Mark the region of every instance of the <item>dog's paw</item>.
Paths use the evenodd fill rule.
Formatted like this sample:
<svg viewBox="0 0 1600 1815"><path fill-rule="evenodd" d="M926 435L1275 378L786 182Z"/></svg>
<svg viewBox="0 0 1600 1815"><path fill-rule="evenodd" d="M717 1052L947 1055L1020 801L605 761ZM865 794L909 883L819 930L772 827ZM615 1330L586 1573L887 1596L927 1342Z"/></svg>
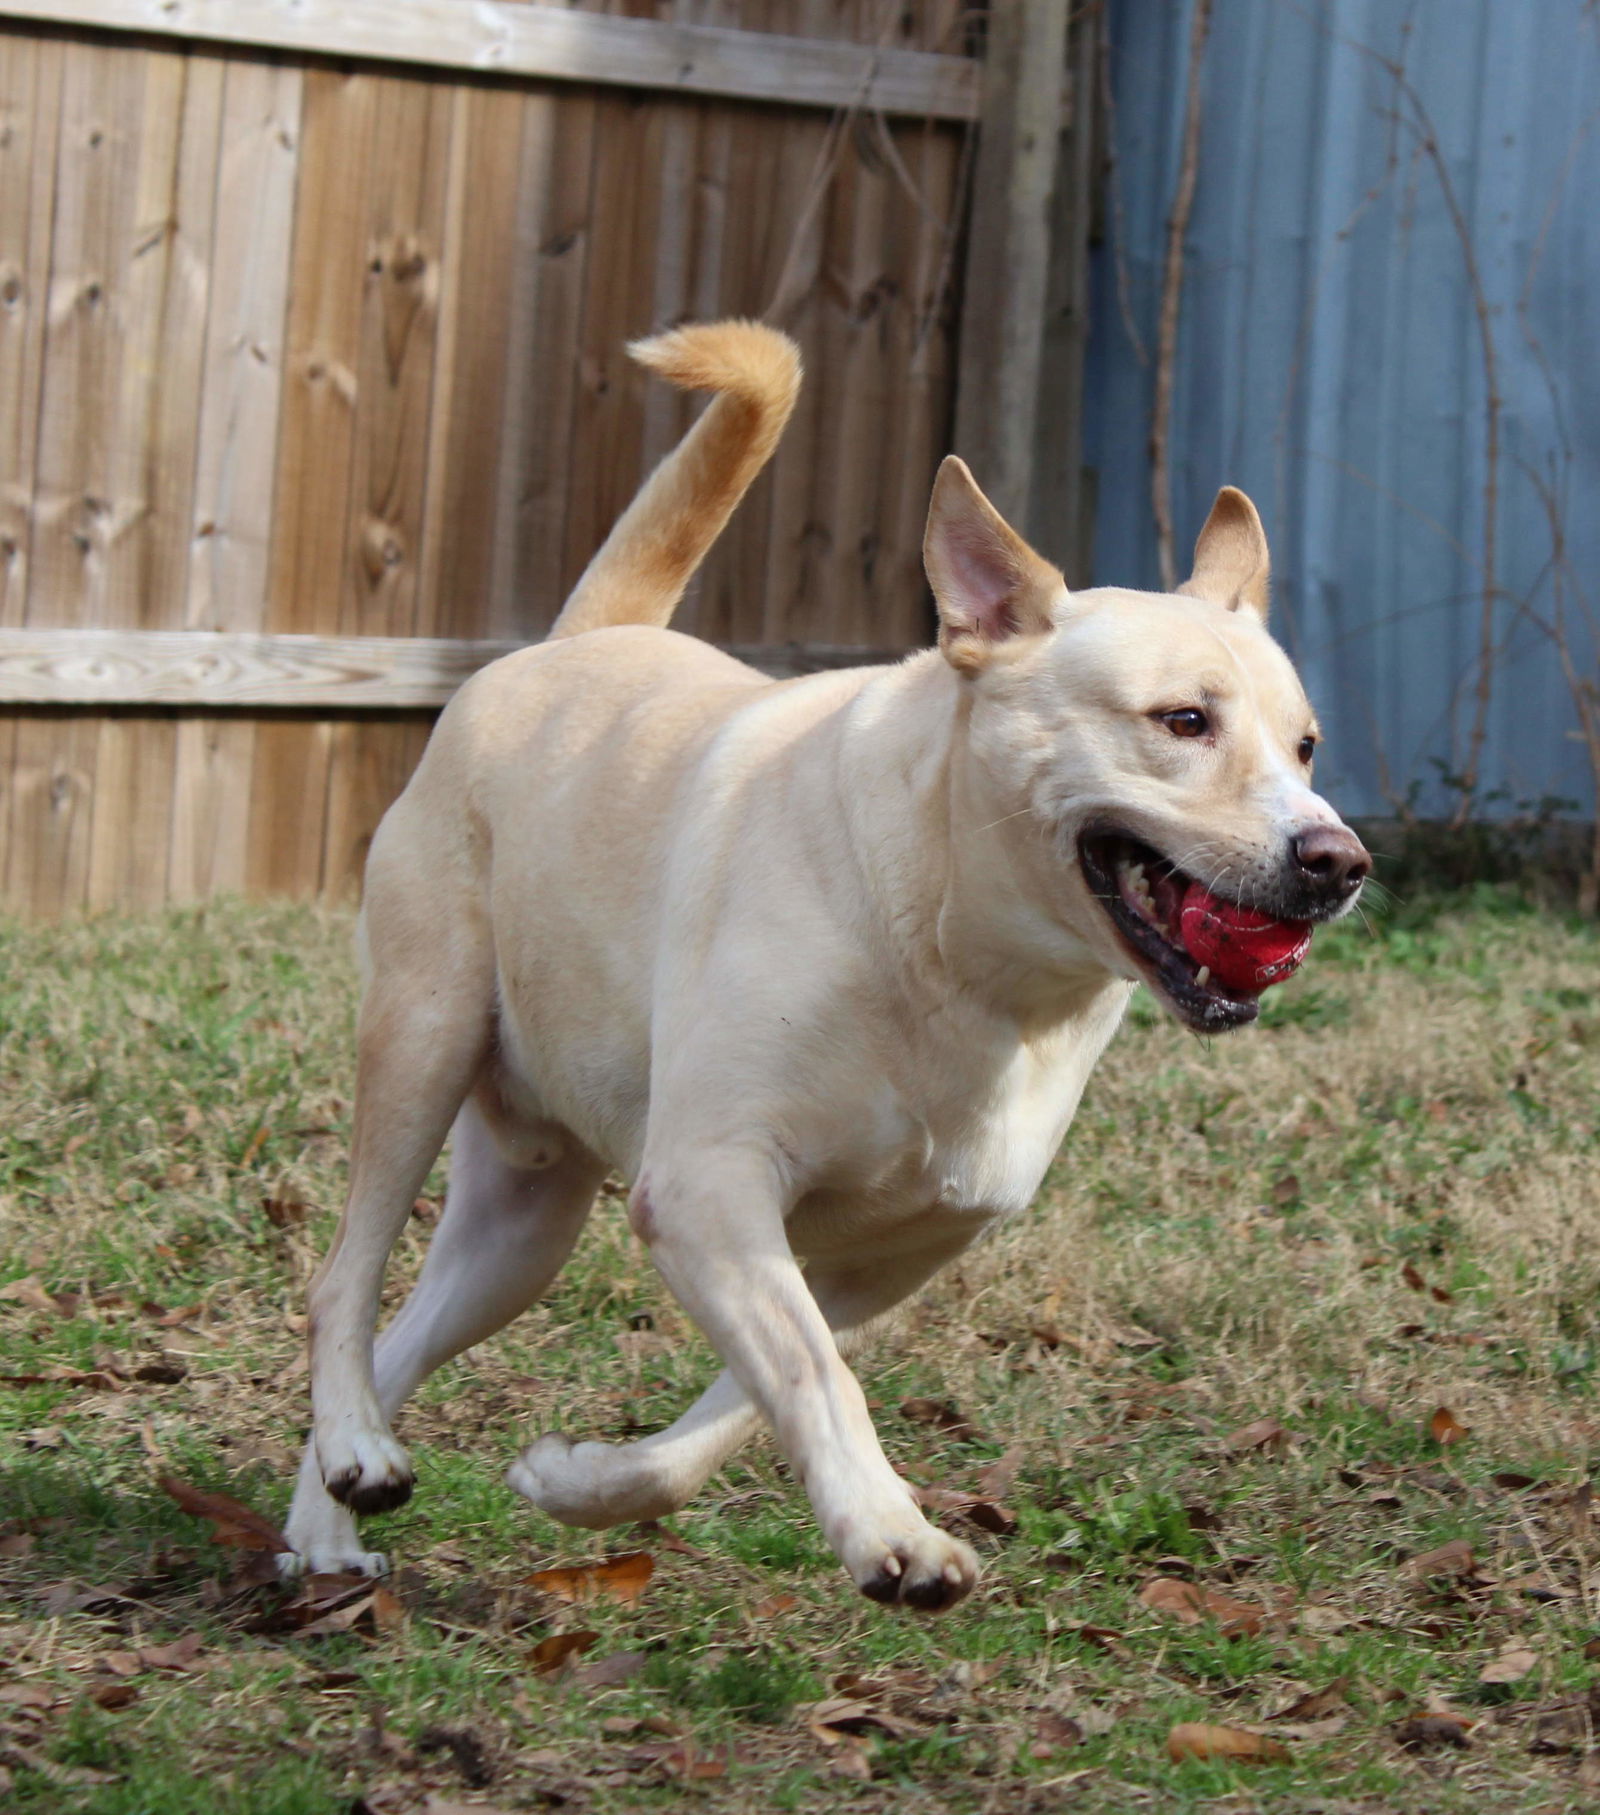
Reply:
<svg viewBox="0 0 1600 1815"><path fill-rule="evenodd" d="M507 1484L546 1513L567 1525L593 1529L666 1517L683 1503L653 1470L632 1453L633 1446L588 1442L575 1443L560 1433L546 1433L529 1446L507 1471Z"/></svg>
<svg viewBox="0 0 1600 1815"><path fill-rule="evenodd" d="M846 1561L857 1587L869 1598L881 1603L902 1605L929 1612L944 1611L972 1591L981 1573L978 1558L969 1545L927 1524L922 1531L883 1541Z"/></svg>
<svg viewBox="0 0 1600 1815"><path fill-rule="evenodd" d="M357 1545L320 1547L308 1544L306 1548L277 1553L276 1559L279 1581L292 1585L304 1576L330 1574L343 1574L380 1577L390 1573L389 1557L384 1553L364 1551Z"/></svg>
<svg viewBox="0 0 1600 1815"><path fill-rule="evenodd" d="M319 1431L316 1441L318 1461L325 1487L331 1497L361 1516L399 1508L410 1498L415 1480L405 1449L388 1433L360 1429L325 1438Z"/></svg>

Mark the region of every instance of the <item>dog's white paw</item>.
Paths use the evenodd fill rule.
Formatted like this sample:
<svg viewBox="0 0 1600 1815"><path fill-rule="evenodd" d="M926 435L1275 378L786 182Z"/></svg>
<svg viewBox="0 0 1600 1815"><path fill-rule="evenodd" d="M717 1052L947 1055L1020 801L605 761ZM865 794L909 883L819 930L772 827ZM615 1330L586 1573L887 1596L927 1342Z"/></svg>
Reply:
<svg viewBox="0 0 1600 1815"><path fill-rule="evenodd" d="M683 1502L661 1478L660 1472L634 1453L633 1446L588 1442L575 1443L560 1433L548 1433L535 1440L507 1470L507 1484L546 1513L567 1525L593 1529L660 1518L678 1510Z"/></svg>
<svg viewBox="0 0 1600 1815"><path fill-rule="evenodd" d="M841 1557L860 1591L875 1601L912 1607L924 1611L942 1611L964 1598L974 1588L981 1572L977 1556L968 1545L922 1520L921 1528L876 1535L870 1541L848 1541L840 1547Z"/></svg>
<svg viewBox="0 0 1600 1815"><path fill-rule="evenodd" d="M388 1432L357 1427L342 1429L325 1436L320 1429L316 1437L317 1458L323 1482L329 1494L356 1514L371 1514L391 1510L407 1502L414 1488L414 1475L404 1447Z"/></svg>
<svg viewBox="0 0 1600 1815"><path fill-rule="evenodd" d="M355 1544L343 1546L311 1546L278 1554L276 1559L279 1581L292 1583L307 1575L345 1574L380 1577L390 1573L389 1557L384 1553L365 1551Z"/></svg>

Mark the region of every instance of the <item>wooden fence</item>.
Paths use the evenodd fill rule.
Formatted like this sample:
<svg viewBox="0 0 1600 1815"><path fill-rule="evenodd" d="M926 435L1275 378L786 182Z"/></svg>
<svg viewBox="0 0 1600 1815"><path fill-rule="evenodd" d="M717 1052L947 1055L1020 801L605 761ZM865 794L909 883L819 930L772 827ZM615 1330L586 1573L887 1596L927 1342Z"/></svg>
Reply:
<svg viewBox="0 0 1600 1815"><path fill-rule="evenodd" d="M918 553L929 480L954 420L967 198L994 197L988 266L1036 227L1040 206L1081 210L1092 45L1038 77L1024 45L988 96L962 0L698 0L571 7L462 0L27 0L0 10L0 900L39 915L244 890L337 898L353 892L375 823L415 764L437 705L481 661L540 634L617 513L698 407L630 367L622 343L677 319L761 314L801 340L810 375L789 436L713 556L680 622L777 670L866 657L922 643L929 627ZM1018 303L996 272L967 279L964 370L990 346L1081 334L1081 259L1072 250ZM1044 108L1051 166L1078 174L1041 203L1005 134L974 122L1014 112L1030 81ZM1028 413L984 414L993 381L975 368L961 407L974 445L1003 449L1043 432ZM998 0L1000 29L1060 12L1055 0ZM1075 527L1075 449L1055 496L1063 553ZM1023 508L1052 509L1051 481L1024 476Z"/></svg>

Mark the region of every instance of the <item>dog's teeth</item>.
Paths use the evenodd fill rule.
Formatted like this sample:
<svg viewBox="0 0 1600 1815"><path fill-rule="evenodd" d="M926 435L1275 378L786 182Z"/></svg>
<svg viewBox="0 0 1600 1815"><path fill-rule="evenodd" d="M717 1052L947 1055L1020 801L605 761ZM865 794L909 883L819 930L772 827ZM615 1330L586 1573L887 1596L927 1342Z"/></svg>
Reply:
<svg viewBox="0 0 1600 1815"><path fill-rule="evenodd" d="M1209 983L1211 974L1209 966L1201 966L1197 971L1195 980L1198 987L1205 988Z"/></svg>
<svg viewBox="0 0 1600 1815"><path fill-rule="evenodd" d="M1144 883L1144 867L1141 863L1133 865L1128 868L1127 875L1136 888Z"/></svg>

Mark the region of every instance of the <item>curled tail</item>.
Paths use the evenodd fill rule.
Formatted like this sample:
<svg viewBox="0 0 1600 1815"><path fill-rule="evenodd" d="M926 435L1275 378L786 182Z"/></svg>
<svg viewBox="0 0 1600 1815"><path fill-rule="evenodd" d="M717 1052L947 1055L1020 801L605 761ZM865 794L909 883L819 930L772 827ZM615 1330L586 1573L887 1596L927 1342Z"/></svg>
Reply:
<svg viewBox="0 0 1600 1815"><path fill-rule="evenodd" d="M801 378L799 350L787 336L754 322L734 320L686 326L630 346L631 357L680 387L720 393L676 448L661 462L619 520L583 574L549 634L560 638L615 624L666 625L691 578L753 480L771 456L796 400Z"/></svg>

